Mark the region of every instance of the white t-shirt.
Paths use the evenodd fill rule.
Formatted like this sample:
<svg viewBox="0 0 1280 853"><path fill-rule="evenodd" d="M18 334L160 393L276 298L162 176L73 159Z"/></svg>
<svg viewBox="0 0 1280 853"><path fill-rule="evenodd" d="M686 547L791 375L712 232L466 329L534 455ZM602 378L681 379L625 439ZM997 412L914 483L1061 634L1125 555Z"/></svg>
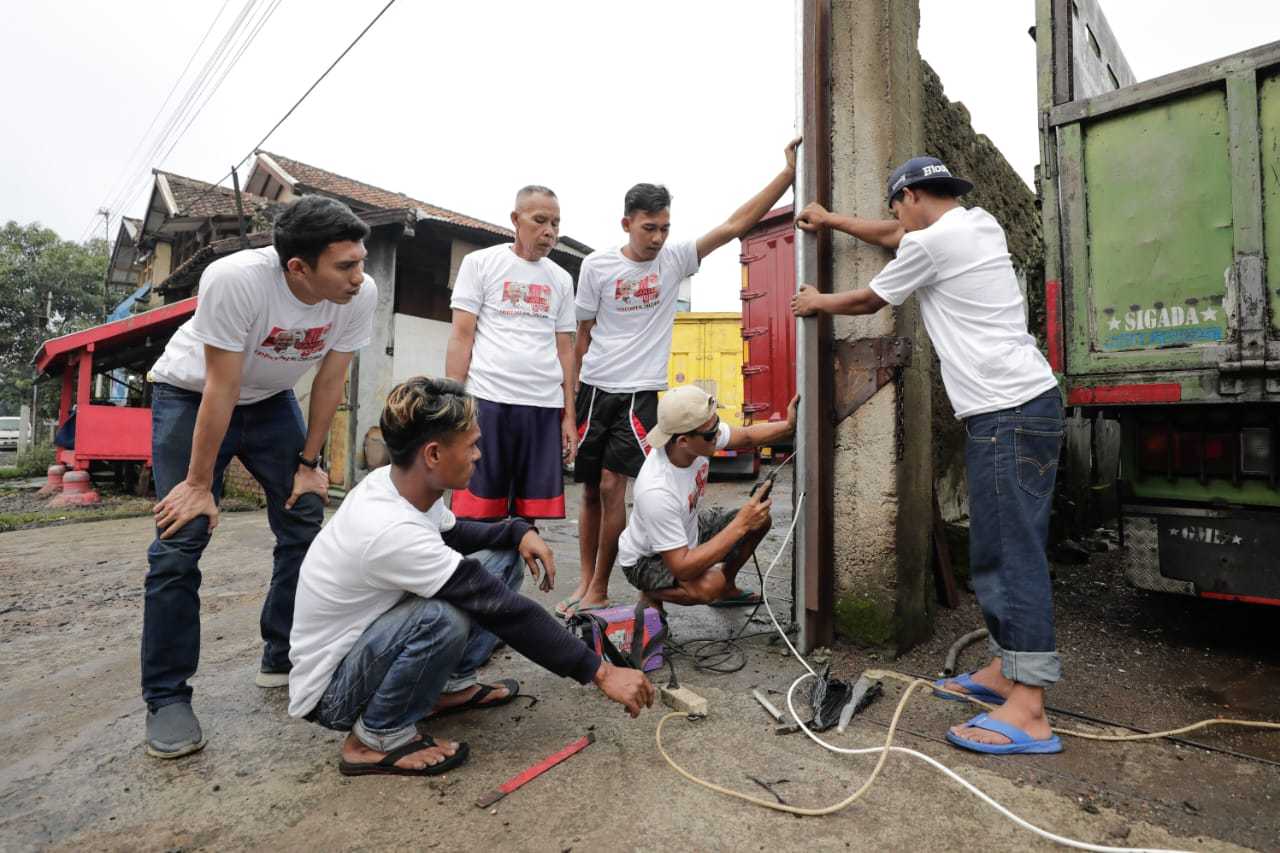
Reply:
<svg viewBox="0 0 1280 853"><path fill-rule="evenodd" d="M150 373L150 379L197 392L203 391L205 376L204 345L245 354L237 405L255 403L291 387L331 349L341 352L354 352L370 343L378 292L373 278L366 274L358 295L344 306L325 300L310 306L297 299L288 287L274 246L241 251L213 262L200 276L198 305L193 316L176 331Z"/></svg>
<svg viewBox="0 0 1280 853"><path fill-rule="evenodd" d="M619 248L595 251L585 259L580 272L576 303L578 320L595 320L589 347L583 358L580 374L581 381L608 392L628 392L666 389L674 319L681 281L697 272L699 263L695 241L666 243L653 262L639 263L629 260Z"/></svg>
<svg viewBox="0 0 1280 853"><path fill-rule="evenodd" d="M556 334L574 332L573 286L570 274L547 257L533 263L518 257L509 243L472 252L463 258L455 282L450 307L477 315L475 339L465 387L472 395L492 402L562 409L564 402L564 372L557 353Z"/></svg>
<svg viewBox="0 0 1280 853"><path fill-rule="evenodd" d="M905 234L894 258L868 285L889 304L901 305L913 291L919 295L923 320L941 364L944 385L957 419L1019 405L1058 385L1051 369L1027 330L1024 303L1010 259L1004 232L997 221L986 210L955 208L924 229Z"/></svg>
<svg viewBox="0 0 1280 853"><path fill-rule="evenodd" d="M441 500L422 513L400 494L391 481L389 465L373 470L353 489L312 543L300 568L290 640L289 715L305 716L318 702L338 665L373 621L397 604L407 592L425 598L433 596L448 580L464 557L444 544L441 534L452 529L457 520Z"/></svg>
<svg viewBox="0 0 1280 853"><path fill-rule="evenodd" d="M665 447L653 449L646 458L633 485L633 509L625 529L619 538L618 551L618 565L633 566L641 558L681 547L695 548L698 544L698 504L707 483L710 462L708 457L699 457L688 467L682 468L670 463ZM719 451L727 446L730 438L730 426L722 421L719 426L715 447Z"/></svg>

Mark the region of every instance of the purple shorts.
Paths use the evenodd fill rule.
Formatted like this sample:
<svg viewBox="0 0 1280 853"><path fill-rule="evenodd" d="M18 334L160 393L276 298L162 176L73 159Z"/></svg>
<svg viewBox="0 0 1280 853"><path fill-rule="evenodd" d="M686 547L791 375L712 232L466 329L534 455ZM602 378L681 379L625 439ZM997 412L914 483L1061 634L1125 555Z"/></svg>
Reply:
<svg viewBox="0 0 1280 853"><path fill-rule="evenodd" d="M479 444L481 455L467 488L453 493L451 510L459 518L494 520L517 516L529 519L565 517L561 441L562 409L498 403L476 398L478 420L481 433Z"/></svg>

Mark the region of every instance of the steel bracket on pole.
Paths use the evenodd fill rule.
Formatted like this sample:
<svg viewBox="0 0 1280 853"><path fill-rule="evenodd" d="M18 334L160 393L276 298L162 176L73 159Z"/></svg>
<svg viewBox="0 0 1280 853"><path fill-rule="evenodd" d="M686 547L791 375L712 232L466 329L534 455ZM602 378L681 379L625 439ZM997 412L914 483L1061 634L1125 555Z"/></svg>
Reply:
<svg viewBox="0 0 1280 853"><path fill-rule="evenodd" d="M835 383L832 416L833 424L839 424L866 402L881 388L893 380L899 369L911 363L913 348L911 338L886 336L853 340L843 339L834 343L833 352Z"/></svg>

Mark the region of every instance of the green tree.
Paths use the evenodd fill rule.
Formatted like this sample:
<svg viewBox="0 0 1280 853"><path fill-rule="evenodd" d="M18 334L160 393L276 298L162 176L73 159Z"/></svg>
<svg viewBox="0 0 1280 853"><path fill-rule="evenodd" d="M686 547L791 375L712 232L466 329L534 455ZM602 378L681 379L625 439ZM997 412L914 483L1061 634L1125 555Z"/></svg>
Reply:
<svg viewBox="0 0 1280 853"><path fill-rule="evenodd" d="M35 223L24 226L10 220L0 232L0 414L16 414L21 403L30 401L33 378L32 357L44 340L87 328L101 321L103 306L103 280L108 258L106 241L98 239L82 244L63 240L52 230Z"/></svg>

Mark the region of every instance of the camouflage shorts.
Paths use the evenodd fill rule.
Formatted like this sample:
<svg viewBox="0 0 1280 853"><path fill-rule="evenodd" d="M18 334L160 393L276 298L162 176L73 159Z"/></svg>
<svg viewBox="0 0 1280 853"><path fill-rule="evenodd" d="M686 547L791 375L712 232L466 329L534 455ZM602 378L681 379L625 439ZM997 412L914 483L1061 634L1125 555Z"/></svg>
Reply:
<svg viewBox="0 0 1280 853"><path fill-rule="evenodd" d="M642 556L634 566L622 566L623 572L629 582L638 589L643 591L669 588L677 586L677 582L665 565L660 554ZM698 545L704 544L727 527L736 515L738 511L720 507L712 507L700 510L698 517ZM740 541L733 546L724 559L725 563L733 560L740 545Z"/></svg>

